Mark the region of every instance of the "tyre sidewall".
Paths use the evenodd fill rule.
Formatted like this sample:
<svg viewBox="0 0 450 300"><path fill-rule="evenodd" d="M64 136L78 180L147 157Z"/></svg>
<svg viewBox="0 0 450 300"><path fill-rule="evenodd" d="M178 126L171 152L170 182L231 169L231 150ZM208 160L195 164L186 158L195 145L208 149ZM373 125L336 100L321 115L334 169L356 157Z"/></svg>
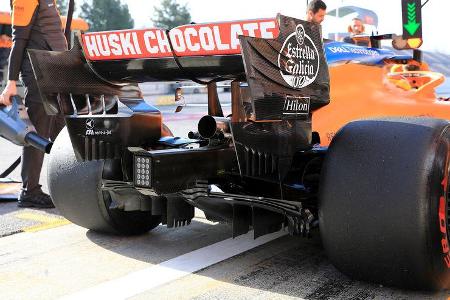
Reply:
<svg viewBox="0 0 450 300"><path fill-rule="evenodd" d="M448 210L449 176L450 146L450 130L447 126L442 134L438 138L436 142L435 154L428 184L429 188L429 192L426 199L422 202L428 205L428 214L426 225L428 233L428 239L426 247L427 255L430 260L431 272L429 275L432 279L430 283L436 290L445 287L450 287L450 257L448 235Z"/></svg>
<svg viewBox="0 0 450 300"><path fill-rule="evenodd" d="M412 120L395 119L391 120L369 120L350 123L339 132L331 144L323 167L319 195L319 220L322 238L325 249L332 263L340 270L355 279L366 280L383 284L416 289L441 289L449 287L450 274L446 263L448 236L440 230L439 209L441 196L445 198L448 189L440 184L448 178L450 139L449 122L441 120ZM448 204L446 199L441 211L446 212Z"/></svg>

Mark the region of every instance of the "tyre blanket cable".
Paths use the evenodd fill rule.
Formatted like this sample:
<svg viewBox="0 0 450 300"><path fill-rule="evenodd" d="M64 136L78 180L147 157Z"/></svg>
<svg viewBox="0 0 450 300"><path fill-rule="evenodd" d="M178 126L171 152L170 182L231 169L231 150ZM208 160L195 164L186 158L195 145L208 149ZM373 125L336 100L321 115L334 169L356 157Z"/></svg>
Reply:
<svg viewBox="0 0 450 300"><path fill-rule="evenodd" d="M166 32L168 39L169 44L174 60L181 72L185 74L189 79L198 84L205 85L207 85L211 83L218 82L223 80L223 78L221 77L216 78L209 81L205 81L197 78L190 72L184 68L179 60L179 56L176 53L174 49L172 41L170 35L170 30L166 30Z"/></svg>
<svg viewBox="0 0 450 300"><path fill-rule="evenodd" d="M0 178L4 178L11 174L17 167L20 164L21 160L21 156L19 156L4 172L0 174Z"/></svg>

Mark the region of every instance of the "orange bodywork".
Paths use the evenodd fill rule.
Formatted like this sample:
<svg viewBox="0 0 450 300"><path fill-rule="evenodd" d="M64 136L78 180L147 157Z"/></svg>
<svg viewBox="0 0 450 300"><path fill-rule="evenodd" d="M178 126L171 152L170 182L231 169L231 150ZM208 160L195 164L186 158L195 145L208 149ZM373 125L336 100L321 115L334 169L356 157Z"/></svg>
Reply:
<svg viewBox="0 0 450 300"><path fill-rule="evenodd" d="M9 24L10 26L11 22L11 18L10 13L6 12L0 12L0 24Z"/></svg>
<svg viewBox="0 0 450 300"><path fill-rule="evenodd" d="M435 94L435 87L441 84L445 79L442 74L424 70L428 69L424 63L418 71L406 71L399 65L390 65L381 67L350 63L330 67L331 100L329 105L321 108L313 113L313 130L319 132L321 139L321 144L325 146L329 144L338 130L350 121L359 119L392 116L421 116L446 119L450 119L450 101L438 100Z"/></svg>
<svg viewBox="0 0 450 300"><path fill-rule="evenodd" d="M74 30L87 31L89 28L89 26L87 22L82 19L78 18L73 18L72 20L71 29ZM61 16L61 19L62 23L64 29L65 27L66 22L66 18L65 16Z"/></svg>

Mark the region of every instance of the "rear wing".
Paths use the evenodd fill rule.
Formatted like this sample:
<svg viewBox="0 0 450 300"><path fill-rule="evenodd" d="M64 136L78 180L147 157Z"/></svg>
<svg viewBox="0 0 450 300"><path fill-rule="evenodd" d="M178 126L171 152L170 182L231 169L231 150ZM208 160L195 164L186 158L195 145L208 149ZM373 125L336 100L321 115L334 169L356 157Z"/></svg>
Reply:
<svg viewBox="0 0 450 300"><path fill-rule="evenodd" d="M279 25L276 19L254 19L256 20L236 21L214 23L185 25L168 30L154 28L137 30L128 30L86 33L81 35L81 43L87 60L94 62L105 61L162 58L177 57L212 56L241 55L239 36L247 36L268 39L276 39L279 35ZM356 46L328 40L325 44L327 59L330 64L350 59L351 60L375 65L384 59L395 56L394 51ZM338 47L346 47L339 50ZM350 52L351 56L345 54ZM332 54L342 54L341 56Z"/></svg>
<svg viewBox="0 0 450 300"><path fill-rule="evenodd" d="M239 35L271 39L278 37L279 29L276 19L256 19L254 20L238 21L215 23L182 25L168 31L156 28L137 30L129 30L87 33L82 35L82 41L83 49L87 59L93 61L107 60L130 59L161 58L174 56L178 57L224 55L240 55Z"/></svg>
<svg viewBox="0 0 450 300"><path fill-rule="evenodd" d="M329 84L327 64L324 55L322 41L320 37L320 26L280 15L275 19L265 19L234 22L186 25L167 31L158 29L142 30L130 30L81 34L79 42L70 51L62 52L53 52L30 50L30 56L41 93L48 112L53 114L58 113L71 114L82 112L102 111L92 109L112 106L120 98L142 98L136 82L193 80L206 83L227 80L247 81L248 78L254 78L249 68L257 57L250 51L242 52L241 44L245 35L268 42L260 51L250 42L248 49L252 49L263 55L270 54L264 62L270 68L276 68L270 75L270 79L278 82L279 88L265 88L264 84L260 85L266 95L280 93L293 96L300 94L309 98L313 94L311 107L316 107L315 102L326 104L329 100ZM302 34L304 39L309 36L314 36L313 43L309 37L300 45L296 38ZM318 76L320 68L320 75L325 71L325 76ZM304 29L298 32L299 24ZM281 51L280 56L276 56L277 51ZM295 83L296 79L305 83ZM268 51L267 47L274 49Z"/></svg>
<svg viewBox="0 0 450 300"><path fill-rule="evenodd" d="M242 78L244 74L239 36L247 36L266 39L277 39L280 33L278 19L257 19L253 20L202 24L193 24L177 27L168 31L160 29L125 30L119 31L99 32L82 34L80 40L85 58L97 74L112 82L135 82L192 80L196 82L204 83L212 80L216 81ZM367 64L383 64L385 60L397 58L396 54L390 50L364 47L331 41L325 41L324 48L328 64L353 62Z"/></svg>

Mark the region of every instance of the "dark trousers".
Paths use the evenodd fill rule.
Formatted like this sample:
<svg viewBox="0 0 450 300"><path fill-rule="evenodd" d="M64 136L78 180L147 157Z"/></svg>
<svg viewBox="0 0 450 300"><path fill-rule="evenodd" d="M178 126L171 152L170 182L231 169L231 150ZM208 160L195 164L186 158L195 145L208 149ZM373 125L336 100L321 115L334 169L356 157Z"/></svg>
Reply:
<svg viewBox="0 0 450 300"><path fill-rule="evenodd" d="M52 141L54 141L58 134L65 125L65 121L63 116L50 116L46 114L39 92L29 59L28 58L23 61L21 72L21 79L25 87L25 104L30 119L36 130L39 135ZM32 147L28 146L23 148L22 157L22 165L21 174L24 192L32 193L40 189L39 181L44 157L44 153Z"/></svg>
<svg viewBox="0 0 450 300"><path fill-rule="evenodd" d="M0 84L5 78L6 80L6 74L4 74L5 66L7 66L8 62L9 52L10 54L10 49L8 48L1 48L0 46Z"/></svg>

